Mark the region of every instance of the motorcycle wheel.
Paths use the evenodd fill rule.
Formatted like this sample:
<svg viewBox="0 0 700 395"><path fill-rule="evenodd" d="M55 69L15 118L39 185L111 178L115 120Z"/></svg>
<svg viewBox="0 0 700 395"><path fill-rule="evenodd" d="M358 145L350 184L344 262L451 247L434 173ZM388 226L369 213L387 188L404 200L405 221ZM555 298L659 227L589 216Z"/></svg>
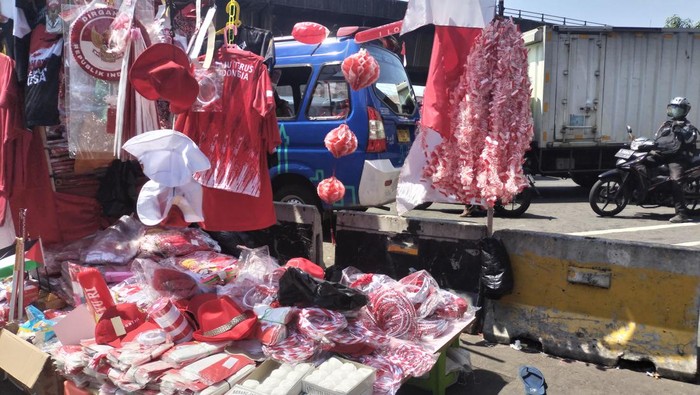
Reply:
<svg viewBox="0 0 700 395"><path fill-rule="evenodd" d="M502 217L513 218L518 218L527 211L531 203L533 193L531 188L526 188L516 196L510 203L503 205L499 203L494 206L495 213Z"/></svg>
<svg viewBox="0 0 700 395"><path fill-rule="evenodd" d="M625 192L621 191L622 185L618 177L606 177L597 181L592 188L589 194L589 203L594 212L600 216L607 217L614 216L622 211L628 203L629 199Z"/></svg>
<svg viewBox="0 0 700 395"><path fill-rule="evenodd" d="M700 180L696 179L693 179L683 185L683 189L686 203L686 207L689 212L689 214L695 216L700 215Z"/></svg>

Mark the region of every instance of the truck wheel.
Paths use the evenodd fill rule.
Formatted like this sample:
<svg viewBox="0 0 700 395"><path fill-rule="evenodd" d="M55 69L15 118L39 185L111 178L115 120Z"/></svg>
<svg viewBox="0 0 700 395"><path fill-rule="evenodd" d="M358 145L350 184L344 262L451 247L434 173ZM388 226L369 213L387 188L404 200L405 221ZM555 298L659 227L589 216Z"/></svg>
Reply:
<svg viewBox="0 0 700 395"><path fill-rule="evenodd" d="M319 208L322 212L320 200L315 191L305 186L297 184L289 184L287 185L282 185L274 191L273 196L275 201L294 204L300 204L313 205Z"/></svg>
<svg viewBox="0 0 700 395"><path fill-rule="evenodd" d="M622 184L618 177L606 177L597 181L592 188L589 194L589 203L594 212L600 216L606 217L610 216L614 216L622 211L626 206L629 200L628 196L622 189Z"/></svg>
<svg viewBox="0 0 700 395"><path fill-rule="evenodd" d="M598 180L598 176L595 174L579 174L575 175L572 175L571 179L578 185L588 190L590 190L596 182Z"/></svg>
<svg viewBox="0 0 700 395"><path fill-rule="evenodd" d="M530 205L532 200L532 189L528 187L514 197L512 201L505 205L500 204L500 202L494 206L495 213L502 217L513 218L517 218L526 212Z"/></svg>

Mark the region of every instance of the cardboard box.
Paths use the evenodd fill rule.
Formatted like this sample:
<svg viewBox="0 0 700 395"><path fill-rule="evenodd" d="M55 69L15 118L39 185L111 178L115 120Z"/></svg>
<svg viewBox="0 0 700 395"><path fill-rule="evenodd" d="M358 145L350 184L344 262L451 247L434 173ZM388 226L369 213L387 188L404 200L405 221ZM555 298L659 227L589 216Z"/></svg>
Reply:
<svg viewBox="0 0 700 395"><path fill-rule="evenodd" d="M20 384L25 390L34 394L45 395L55 395L63 392L63 379L55 370L50 356L6 329L1 329L0 336L0 368L8 374L14 382Z"/></svg>

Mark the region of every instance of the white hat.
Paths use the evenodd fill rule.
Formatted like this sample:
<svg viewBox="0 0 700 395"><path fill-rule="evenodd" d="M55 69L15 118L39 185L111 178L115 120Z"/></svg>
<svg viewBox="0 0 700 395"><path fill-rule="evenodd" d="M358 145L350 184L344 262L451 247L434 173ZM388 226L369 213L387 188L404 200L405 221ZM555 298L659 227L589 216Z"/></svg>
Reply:
<svg viewBox="0 0 700 395"><path fill-rule="evenodd" d="M175 187L167 187L152 180L145 183L140 192L137 201L137 211L140 221L147 226L159 225L167 216L172 206L178 206L183 213L185 221L190 222L199 222L204 221L202 209L202 199L203 193L202 186L191 178L189 183Z"/></svg>
<svg viewBox="0 0 700 395"><path fill-rule="evenodd" d="M191 181L193 173L209 169L211 165L208 159L191 139L178 131L167 129L163 129L144 133L131 138L123 145L123 149L136 157L143 166L144 174L154 181L164 186L173 187L183 185Z"/></svg>

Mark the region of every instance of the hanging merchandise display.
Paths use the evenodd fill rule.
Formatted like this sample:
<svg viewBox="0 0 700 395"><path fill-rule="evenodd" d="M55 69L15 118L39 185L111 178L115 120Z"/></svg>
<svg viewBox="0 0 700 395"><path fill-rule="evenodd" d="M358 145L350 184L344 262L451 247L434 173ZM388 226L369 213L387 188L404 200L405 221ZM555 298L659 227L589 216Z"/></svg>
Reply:
<svg viewBox="0 0 700 395"><path fill-rule="evenodd" d="M299 22L294 25L291 33L295 40L305 44L315 45L319 44L329 36L329 30L324 26L314 22Z"/></svg>
<svg viewBox="0 0 700 395"><path fill-rule="evenodd" d="M496 19L483 30L468 58L466 72L460 80L459 89L466 93L459 101L459 111L452 120L455 133L440 143L430 155L429 163L424 173L443 194L456 196L460 202L481 204L493 207L497 200L507 203L527 185L522 168L525 152L529 147L533 132L532 118L530 112L530 85L528 76L527 52L517 27L512 21Z"/></svg>
<svg viewBox="0 0 700 395"><path fill-rule="evenodd" d="M64 44L61 30L57 33L49 33L47 24L40 24L31 31L29 63L25 94L25 119L28 127L57 125L60 123L58 106L59 98L59 88L61 76L62 57Z"/></svg>
<svg viewBox="0 0 700 395"><path fill-rule="evenodd" d="M195 101L199 92L199 85L194 76L187 54L179 48L173 45L165 43L157 43L147 48L135 61L130 70L130 80L137 92L147 99L152 100L162 99L169 102L171 113L178 114L187 111Z"/></svg>
<svg viewBox="0 0 700 395"><path fill-rule="evenodd" d="M351 131L347 124L343 123L329 132L324 139L324 143L327 149L332 153L335 158L338 158L352 154L357 148L357 144L358 144L356 135Z"/></svg>
<svg viewBox="0 0 700 395"><path fill-rule="evenodd" d="M276 221L272 199L272 189L267 164L267 154L272 152L281 141L274 109L275 105L271 81L263 58L227 43L221 47L212 60L218 64L223 75L222 102L222 112L200 112L189 110L176 118L175 128L187 135L198 145L213 165L209 170L195 174L195 180L203 185L203 212L205 220L201 225L208 230L242 231L265 228L273 225ZM219 207L231 207L223 212ZM232 28L226 34L231 34Z"/></svg>
<svg viewBox="0 0 700 395"><path fill-rule="evenodd" d="M323 180L318 184L317 189L317 193L321 199L327 204L332 205L337 202L343 199L345 192L345 187L342 182L335 177L331 177Z"/></svg>
<svg viewBox="0 0 700 395"><path fill-rule="evenodd" d="M368 52L363 48L358 52L346 58L343 62L341 67L345 78L353 90L359 90L373 84L379 79L380 69L379 65L369 52Z"/></svg>
<svg viewBox="0 0 700 395"><path fill-rule="evenodd" d="M155 108L145 109L136 105L136 96L126 80L120 81L121 75L135 59L138 51L149 46L153 41L146 26L155 24L153 2L135 1L129 4L134 7L133 13L128 9L119 10L99 2L92 2L85 6L64 6L66 37L69 42L70 54L66 57L68 89L66 94L68 140L71 157L76 158L76 171L81 172L104 166L117 156L116 147L120 147L122 138L126 139L143 131L142 118L148 114L152 118L156 117ZM128 27L130 19L132 28L120 43L125 48L121 52L110 47L111 27L118 14L122 22L122 31ZM157 129L157 118L145 124ZM141 115L137 121L137 111Z"/></svg>

